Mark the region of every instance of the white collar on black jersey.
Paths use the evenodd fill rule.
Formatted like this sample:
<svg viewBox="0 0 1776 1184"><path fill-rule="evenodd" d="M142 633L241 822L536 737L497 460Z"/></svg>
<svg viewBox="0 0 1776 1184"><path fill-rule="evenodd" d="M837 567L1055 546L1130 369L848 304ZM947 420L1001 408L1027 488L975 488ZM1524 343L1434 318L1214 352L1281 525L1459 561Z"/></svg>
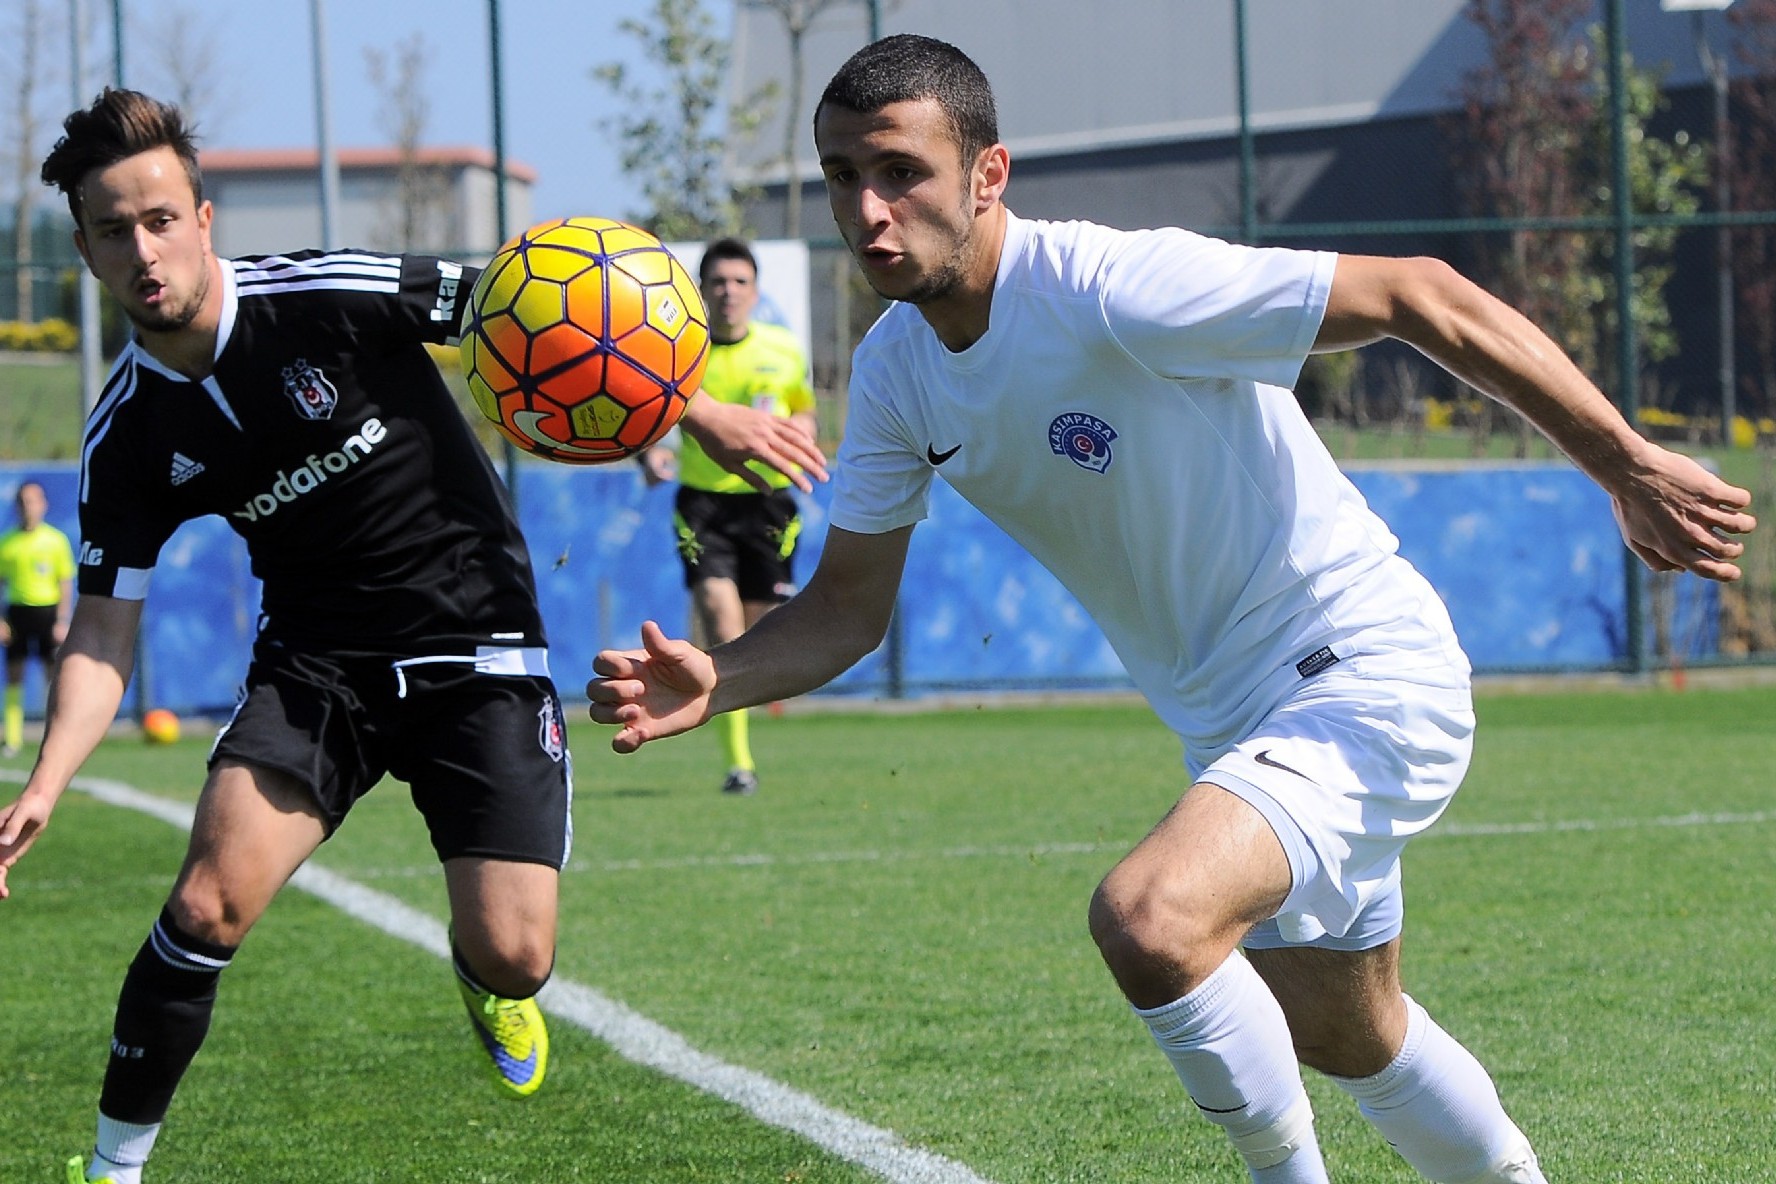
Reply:
<svg viewBox="0 0 1776 1184"><path fill-rule="evenodd" d="M219 316L212 366L218 361L229 340L236 320L238 308L238 294L233 261L217 258L223 291L222 306ZM172 381L193 382L190 377L168 367L155 358L141 344L139 337L133 335L131 343L138 358L138 364Z"/></svg>

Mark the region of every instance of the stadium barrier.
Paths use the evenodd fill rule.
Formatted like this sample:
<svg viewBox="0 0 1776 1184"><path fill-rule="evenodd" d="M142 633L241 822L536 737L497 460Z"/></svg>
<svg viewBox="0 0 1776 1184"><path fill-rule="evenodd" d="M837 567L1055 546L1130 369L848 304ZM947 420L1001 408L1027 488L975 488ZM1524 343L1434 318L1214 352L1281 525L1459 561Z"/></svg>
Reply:
<svg viewBox="0 0 1776 1184"><path fill-rule="evenodd" d="M1577 471L1561 463L1427 465L1409 462L1347 469L1352 480L1398 535L1403 552L1445 596L1464 645L1479 672L1594 672L1626 668L1625 557L1605 494ZM896 697L962 691L1127 689L1130 685L1116 656L1076 601L1017 545L943 484L936 482L929 519L916 530L891 639L823 693ZM566 698L578 700L598 648L636 645L642 620L652 618L681 635L690 611L671 537L672 486L645 487L634 467L582 468L525 462L518 467L518 507L534 563L558 682ZM146 608L138 668L125 710L149 703L188 713L215 712L233 703L249 657L260 604L244 546L218 517L185 523L163 549ZM1675 583L1662 626L1673 657L1705 663L1720 649L1720 602L1716 586L1686 575ZM8 501L22 478L42 480L50 499L50 519L77 540L77 474L71 465L0 464L0 492ZM804 502L805 527L797 574L811 572L826 534L827 487ZM28 703L40 711L42 685L33 668Z"/></svg>

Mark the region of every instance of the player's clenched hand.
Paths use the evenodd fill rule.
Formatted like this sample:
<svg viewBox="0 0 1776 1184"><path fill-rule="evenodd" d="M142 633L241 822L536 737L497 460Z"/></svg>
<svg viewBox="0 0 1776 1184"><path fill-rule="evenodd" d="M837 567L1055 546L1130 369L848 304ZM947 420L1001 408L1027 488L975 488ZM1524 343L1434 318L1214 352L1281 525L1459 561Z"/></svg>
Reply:
<svg viewBox="0 0 1776 1184"><path fill-rule="evenodd" d="M648 741L690 730L710 718L710 697L716 685L715 666L707 654L685 640L669 639L654 621L646 621L642 628L643 650L599 652L592 665L597 677L586 686L592 720L620 727L611 745L619 753L631 753Z"/></svg>
<svg viewBox="0 0 1776 1184"><path fill-rule="evenodd" d="M1735 560L1743 553L1745 544L1728 536L1748 533L1757 523L1747 511L1751 500L1749 492L1723 481L1690 458L1649 443L1639 471L1621 488L1612 491L1613 509L1626 544L1640 559L1655 571L1687 571L1718 581L1736 581L1742 574Z"/></svg>
<svg viewBox="0 0 1776 1184"><path fill-rule="evenodd" d="M682 429L693 436L709 456L721 467L740 476L761 492L770 492L766 478L746 466L748 461L757 461L789 478L803 492L812 493L810 476L824 482L828 479L825 457L805 428L789 419L750 406L723 403L705 395L693 399L681 422Z"/></svg>
<svg viewBox="0 0 1776 1184"><path fill-rule="evenodd" d="M11 867L25 852L46 827L53 801L44 795L27 793L0 810L0 900L8 899L10 893L7 883L7 875Z"/></svg>

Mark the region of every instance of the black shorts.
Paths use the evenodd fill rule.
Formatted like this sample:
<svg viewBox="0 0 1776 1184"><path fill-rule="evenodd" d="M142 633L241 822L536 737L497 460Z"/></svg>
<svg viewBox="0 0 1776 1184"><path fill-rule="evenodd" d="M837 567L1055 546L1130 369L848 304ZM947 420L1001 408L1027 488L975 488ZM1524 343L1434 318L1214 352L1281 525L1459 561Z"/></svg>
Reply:
<svg viewBox="0 0 1776 1184"><path fill-rule="evenodd" d="M211 766L224 759L283 771L303 781L323 812L330 837L354 804L387 773L408 784L440 860L474 856L563 867L571 844L571 762L560 700L546 674L477 672L472 659L397 666L393 657L334 657L293 650L262 639L256 646L244 696L211 750Z"/></svg>
<svg viewBox="0 0 1776 1184"><path fill-rule="evenodd" d="M777 604L795 595L791 560L802 527L797 504L791 492L717 494L680 486L676 496L674 525L687 588L710 578L726 578L735 581L742 601Z"/></svg>
<svg viewBox="0 0 1776 1184"><path fill-rule="evenodd" d="M6 647L6 659L9 663L22 662L33 655L46 665L54 664L57 648L54 632L57 618L58 606L9 605L7 609L7 620L10 631L10 639Z"/></svg>

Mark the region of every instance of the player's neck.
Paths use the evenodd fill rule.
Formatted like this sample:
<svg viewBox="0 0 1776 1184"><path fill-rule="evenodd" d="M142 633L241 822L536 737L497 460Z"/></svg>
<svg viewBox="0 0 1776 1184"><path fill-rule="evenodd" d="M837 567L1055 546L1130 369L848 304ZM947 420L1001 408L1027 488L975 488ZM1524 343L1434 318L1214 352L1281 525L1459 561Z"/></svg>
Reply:
<svg viewBox="0 0 1776 1184"><path fill-rule="evenodd" d="M136 334L140 347L162 365L195 381L202 381L213 373L225 290L219 263L213 255L208 260L211 271L208 287L199 310L189 323L174 330L150 330L137 325Z"/></svg>
<svg viewBox="0 0 1776 1184"><path fill-rule="evenodd" d="M986 334L990 326L991 307L1006 231L1005 206L996 202L978 218L971 235L971 243L960 283L946 295L918 305L919 310L946 349L953 353L966 350Z"/></svg>
<svg viewBox="0 0 1776 1184"><path fill-rule="evenodd" d="M750 331L750 323L742 325L718 330L712 326L710 340L714 345L734 345L744 340Z"/></svg>

